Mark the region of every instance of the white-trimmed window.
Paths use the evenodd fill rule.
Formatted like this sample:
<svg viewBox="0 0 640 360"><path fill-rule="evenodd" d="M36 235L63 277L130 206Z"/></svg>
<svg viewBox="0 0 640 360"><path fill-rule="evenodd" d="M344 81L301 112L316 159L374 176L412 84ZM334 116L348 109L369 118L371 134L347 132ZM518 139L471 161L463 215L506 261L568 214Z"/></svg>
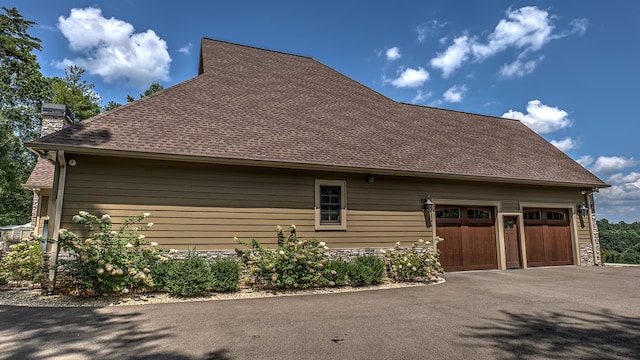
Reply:
<svg viewBox="0 0 640 360"><path fill-rule="evenodd" d="M321 180L315 179L315 226L316 230L346 230L347 226L346 209L347 200L346 181L342 180Z"/></svg>

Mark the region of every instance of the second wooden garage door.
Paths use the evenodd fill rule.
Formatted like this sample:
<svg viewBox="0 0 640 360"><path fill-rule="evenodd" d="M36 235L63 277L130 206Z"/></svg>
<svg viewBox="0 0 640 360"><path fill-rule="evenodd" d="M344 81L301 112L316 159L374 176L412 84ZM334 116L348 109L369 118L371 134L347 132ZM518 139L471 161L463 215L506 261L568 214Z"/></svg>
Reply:
<svg viewBox="0 0 640 360"><path fill-rule="evenodd" d="M495 230L495 218L493 209L488 207L437 206L436 211L436 233L445 240L437 244L440 251L440 261L445 270L449 272L454 271L473 270L498 269Z"/></svg>
<svg viewBox="0 0 640 360"><path fill-rule="evenodd" d="M570 225L568 213L566 209L526 209L524 211L524 225L527 260L527 267L565 265L572 265L573 261Z"/></svg>

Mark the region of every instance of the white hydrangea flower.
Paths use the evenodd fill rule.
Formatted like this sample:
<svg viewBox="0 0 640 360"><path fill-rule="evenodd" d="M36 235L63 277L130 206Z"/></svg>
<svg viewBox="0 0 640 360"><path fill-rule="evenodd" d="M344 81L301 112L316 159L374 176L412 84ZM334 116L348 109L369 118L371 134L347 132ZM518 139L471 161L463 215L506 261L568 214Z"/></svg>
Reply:
<svg viewBox="0 0 640 360"><path fill-rule="evenodd" d="M67 230L65 229L60 229L59 232L59 238L61 239L65 239L67 236Z"/></svg>
<svg viewBox="0 0 640 360"><path fill-rule="evenodd" d="M146 213L143 213L144 218L145 217L149 217L151 214L148 212L144 212Z"/></svg>
<svg viewBox="0 0 640 360"><path fill-rule="evenodd" d="M325 242L321 242L318 244L322 247L323 247L327 244Z"/></svg>
<svg viewBox="0 0 640 360"><path fill-rule="evenodd" d="M75 215L72 217L72 221L76 223L79 223L82 219L83 218L79 215Z"/></svg>
<svg viewBox="0 0 640 360"><path fill-rule="evenodd" d="M145 235L140 235L137 237L141 240L145 239Z"/></svg>
<svg viewBox="0 0 640 360"><path fill-rule="evenodd" d="M147 225L148 228L149 226L149 228L153 226L155 224L153 222L149 222Z"/></svg>
<svg viewBox="0 0 640 360"><path fill-rule="evenodd" d="M89 216L89 213L85 211L79 211L79 215L83 217L87 216L88 214Z"/></svg>
<svg viewBox="0 0 640 360"><path fill-rule="evenodd" d="M131 248L134 246L130 243L127 243L125 246L125 248Z"/></svg>
<svg viewBox="0 0 640 360"><path fill-rule="evenodd" d="M284 255L285 254L284 250L281 250L280 249L279 254Z"/></svg>
<svg viewBox="0 0 640 360"><path fill-rule="evenodd" d="M158 243L156 242L151 242L150 245L156 247L154 246L158 246Z"/></svg>
<svg viewBox="0 0 640 360"><path fill-rule="evenodd" d="M386 250L382 249L379 251L383 254L386 254Z"/></svg>
<svg viewBox="0 0 640 360"><path fill-rule="evenodd" d="M291 225L291 227L290 225L291 229L295 230L296 229L296 225Z"/></svg>
<svg viewBox="0 0 640 360"><path fill-rule="evenodd" d="M117 235L117 231L112 231L111 230L110 235L114 236Z"/></svg>

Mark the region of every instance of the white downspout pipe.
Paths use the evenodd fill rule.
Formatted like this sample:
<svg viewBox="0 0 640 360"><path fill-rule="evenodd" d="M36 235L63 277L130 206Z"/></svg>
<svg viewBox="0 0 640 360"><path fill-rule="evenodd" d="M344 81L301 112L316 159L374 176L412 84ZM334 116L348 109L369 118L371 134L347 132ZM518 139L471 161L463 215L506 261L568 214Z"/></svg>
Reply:
<svg viewBox="0 0 640 360"><path fill-rule="evenodd" d="M58 244L64 194L67 167L64 150L58 150L56 157L56 176L54 179L54 191L52 195L55 196L52 208L54 213L50 217L50 221L48 233L48 238L52 240L51 254L49 260L48 284L47 291L47 295L52 295L54 291L58 264L59 244Z"/></svg>

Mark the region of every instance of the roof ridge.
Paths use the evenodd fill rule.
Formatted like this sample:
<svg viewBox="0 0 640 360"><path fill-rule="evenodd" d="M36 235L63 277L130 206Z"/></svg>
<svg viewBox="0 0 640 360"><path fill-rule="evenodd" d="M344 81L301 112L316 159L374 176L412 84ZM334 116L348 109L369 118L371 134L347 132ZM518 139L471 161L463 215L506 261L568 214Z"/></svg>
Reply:
<svg viewBox="0 0 640 360"><path fill-rule="evenodd" d="M205 40L232 45L240 47L253 49L258 50L286 55L304 58L315 60L314 58L310 56L287 52L283 51L264 48L250 45L242 44L234 42L222 40L206 37L202 37L203 42Z"/></svg>
<svg viewBox="0 0 640 360"><path fill-rule="evenodd" d="M463 114L478 116L499 120L507 120L511 121L522 122L520 120L516 119L500 117L499 116L484 114L458 110L452 109L441 108L432 106L416 104L409 103L398 101L399 104L407 106L411 106L426 109L430 109L439 110L447 112L454 112L458 113Z"/></svg>

